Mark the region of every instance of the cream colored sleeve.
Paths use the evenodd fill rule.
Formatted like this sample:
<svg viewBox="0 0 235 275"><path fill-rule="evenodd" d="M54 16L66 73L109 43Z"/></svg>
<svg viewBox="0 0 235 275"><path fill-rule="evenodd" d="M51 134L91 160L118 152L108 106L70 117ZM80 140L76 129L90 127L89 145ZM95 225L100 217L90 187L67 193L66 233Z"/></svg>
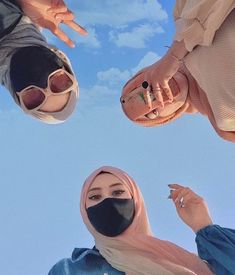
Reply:
<svg viewBox="0 0 235 275"><path fill-rule="evenodd" d="M192 51L195 46L198 45L209 46L212 42L216 31L221 25L230 12L235 8L235 0L176 0L176 4L174 10L174 15L176 31L175 36L173 40L180 41L184 40L185 46L188 51Z"/></svg>

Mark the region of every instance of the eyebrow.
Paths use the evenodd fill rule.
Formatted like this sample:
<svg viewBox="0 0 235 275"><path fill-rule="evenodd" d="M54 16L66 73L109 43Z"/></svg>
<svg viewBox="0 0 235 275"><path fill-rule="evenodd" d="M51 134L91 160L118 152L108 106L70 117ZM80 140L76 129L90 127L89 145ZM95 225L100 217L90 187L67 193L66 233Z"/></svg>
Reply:
<svg viewBox="0 0 235 275"><path fill-rule="evenodd" d="M99 187L93 187L95 188L91 188L88 192L88 193L92 191L98 191L102 189ZM108 187L113 187L123 185L122 183L115 183L113 184L112 184Z"/></svg>
<svg viewBox="0 0 235 275"><path fill-rule="evenodd" d="M112 184L108 187L111 187L123 185L122 183L115 183L113 184Z"/></svg>
<svg viewBox="0 0 235 275"><path fill-rule="evenodd" d="M93 188L91 188L88 192L94 191L101 190L101 188L97 187Z"/></svg>

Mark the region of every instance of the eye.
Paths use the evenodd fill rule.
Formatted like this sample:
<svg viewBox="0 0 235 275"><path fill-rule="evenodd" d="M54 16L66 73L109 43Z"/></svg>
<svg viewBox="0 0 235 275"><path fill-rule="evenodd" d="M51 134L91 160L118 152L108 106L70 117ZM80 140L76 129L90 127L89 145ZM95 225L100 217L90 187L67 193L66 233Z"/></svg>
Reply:
<svg viewBox="0 0 235 275"><path fill-rule="evenodd" d="M112 195L115 196L119 196L123 194L124 192L125 194L125 190L116 190L112 192Z"/></svg>
<svg viewBox="0 0 235 275"><path fill-rule="evenodd" d="M100 200L101 199L101 195L93 195L89 197L89 200Z"/></svg>

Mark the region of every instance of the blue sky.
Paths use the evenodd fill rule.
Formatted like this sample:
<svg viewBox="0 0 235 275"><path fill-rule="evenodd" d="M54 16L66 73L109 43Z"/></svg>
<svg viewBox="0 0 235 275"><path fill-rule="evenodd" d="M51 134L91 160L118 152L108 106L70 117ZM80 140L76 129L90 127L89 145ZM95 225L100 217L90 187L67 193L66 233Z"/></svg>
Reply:
<svg viewBox="0 0 235 275"><path fill-rule="evenodd" d="M79 212L79 197L81 187L86 177L95 169L102 165L110 165L118 167L126 171L136 180L144 195L153 231L157 237L169 240L192 251L196 251L193 232L180 221L172 204L167 198L169 192L166 184L176 182L189 186L203 196L208 203L214 222L223 226L234 228L235 189L234 180L235 147L233 143L226 142L217 136L205 117L199 115L187 116L171 124L158 128L143 128L133 124L124 117L119 102L121 88L127 79L140 68L152 63L166 51L165 45L170 45L174 32L172 14L174 1L139 0L121 1L116 0L90 1L75 1L69 0L68 4L77 16L77 21L86 27L91 34L86 38L77 36L74 32L69 32L78 45L75 49L70 49L47 33L48 40L64 51L70 57L79 81L80 91L80 98L77 110L68 122L55 126L45 125L23 114L13 102L5 89L1 88L0 99L0 170L0 216L1 220L0 233L0 253L1 273L9 275L36 275L47 274L51 266L62 258L70 256L74 247L93 247L93 240L83 224Z"/></svg>

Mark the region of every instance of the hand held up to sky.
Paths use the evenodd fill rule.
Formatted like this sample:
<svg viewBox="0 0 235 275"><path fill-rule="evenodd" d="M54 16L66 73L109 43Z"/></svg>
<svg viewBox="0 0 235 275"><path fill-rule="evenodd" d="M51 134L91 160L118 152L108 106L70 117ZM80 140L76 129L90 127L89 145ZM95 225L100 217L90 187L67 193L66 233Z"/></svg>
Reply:
<svg viewBox="0 0 235 275"><path fill-rule="evenodd" d="M155 97L159 102L159 103L162 108L164 107L163 94L161 93L165 93L171 103L173 100L173 94L170 87L168 83L169 81L178 70L180 66L180 62L169 55L165 55L164 57L152 65L147 68L145 75L145 81L147 81L150 86Z"/></svg>
<svg viewBox="0 0 235 275"><path fill-rule="evenodd" d="M182 61L184 57L188 54L188 50L185 47L184 41L174 41L172 45L164 56L158 61L152 65L147 68L145 75L145 81L147 81L151 88L155 97L159 102L160 106L164 108L163 93L165 93L171 103L173 100L173 94L170 87L168 83L169 81L179 69Z"/></svg>
<svg viewBox="0 0 235 275"><path fill-rule="evenodd" d="M51 32L61 40L65 42L68 46L73 47L75 46L74 42L68 37L66 33L59 28L59 24L62 23L66 25L78 33L82 35L86 35L87 31L81 26L74 21L75 16L67 7L63 0L19 0L19 4L26 15L36 24L43 28L49 29Z"/></svg>
<svg viewBox="0 0 235 275"><path fill-rule="evenodd" d="M195 233L201 229L211 224L212 224L212 219L211 219L207 205L203 198L198 195L191 190L190 188L181 186L182 185L176 184L168 184L171 189L171 193L169 197L170 198L172 199L175 205L177 212L179 216L185 224L187 224Z"/></svg>

